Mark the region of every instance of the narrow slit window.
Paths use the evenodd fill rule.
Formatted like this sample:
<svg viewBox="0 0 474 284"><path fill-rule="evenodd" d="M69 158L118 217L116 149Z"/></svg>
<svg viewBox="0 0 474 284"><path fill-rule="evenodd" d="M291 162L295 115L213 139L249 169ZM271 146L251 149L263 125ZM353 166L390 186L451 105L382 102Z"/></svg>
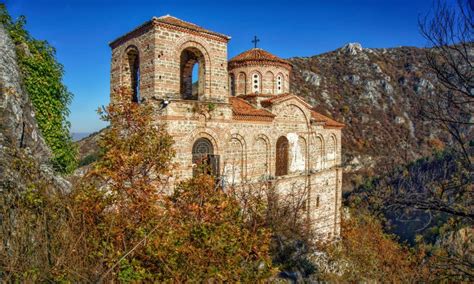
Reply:
<svg viewBox="0 0 474 284"><path fill-rule="evenodd" d="M256 73L252 75L252 92L255 93L260 93L260 75Z"/></svg>
<svg viewBox="0 0 474 284"><path fill-rule="evenodd" d="M282 75L278 75L277 78L277 93L280 94L283 92L283 77Z"/></svg>

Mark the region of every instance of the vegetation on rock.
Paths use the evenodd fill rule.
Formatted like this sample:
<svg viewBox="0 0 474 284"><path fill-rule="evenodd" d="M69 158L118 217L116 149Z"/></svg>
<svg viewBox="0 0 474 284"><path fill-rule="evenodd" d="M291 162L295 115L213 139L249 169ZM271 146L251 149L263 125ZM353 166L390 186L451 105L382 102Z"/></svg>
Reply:
<svg viewBox="0 0 474 284"><path fill-rule="evenodd" d="M50 44L45 41L38 40L32 37L25 28L26 20L24 16L15 21L10 17L4 4L0 4L0 22L5 27L16 46L16 51L25 89L28 93L34 107L36 120L46 142L53 152L52 163L55 169L59 172L67 174L72 172L76 166L76 150L72 142L69 130L71 126L67 120L69 113L68 107L72 99L72 95L62 82L64 71L62 65L55 59L55 50Z"/></svg>

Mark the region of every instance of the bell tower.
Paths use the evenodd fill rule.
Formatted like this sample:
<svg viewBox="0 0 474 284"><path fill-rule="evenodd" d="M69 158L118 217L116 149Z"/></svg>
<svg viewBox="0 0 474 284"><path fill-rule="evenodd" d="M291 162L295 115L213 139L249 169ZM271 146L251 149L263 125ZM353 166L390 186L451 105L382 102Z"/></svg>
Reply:
<svg viewBox="0 0 474 284"><path fill-rule="evenodd" d="M203 28L194 24L167 15L157 18L155 17L128 33L116 39L109 44L112 50L111 75L111 91L124 87L128 88L132 93L131 99L138 102L153 100L176 100L227 103L229 91L227 65L227 45L230 37Z"/></svg>

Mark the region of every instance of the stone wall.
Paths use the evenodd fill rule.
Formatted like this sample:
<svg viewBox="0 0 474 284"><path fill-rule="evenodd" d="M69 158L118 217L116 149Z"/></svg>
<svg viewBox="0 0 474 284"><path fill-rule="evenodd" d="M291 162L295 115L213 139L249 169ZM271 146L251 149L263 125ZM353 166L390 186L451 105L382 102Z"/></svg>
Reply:
<svg viewBox="0 0 474 284"><path fill-rule="evenodd" d="M45 142L39 133L39 130L34 117L34 112L30 101L22 85L20 71L17 62L15 47L13 43L4 28L0 24L0 111L0 128L0 141L1 145L16 148L29 148L34 156L35 154L43 163L49 160L51 153Z"/></svg>

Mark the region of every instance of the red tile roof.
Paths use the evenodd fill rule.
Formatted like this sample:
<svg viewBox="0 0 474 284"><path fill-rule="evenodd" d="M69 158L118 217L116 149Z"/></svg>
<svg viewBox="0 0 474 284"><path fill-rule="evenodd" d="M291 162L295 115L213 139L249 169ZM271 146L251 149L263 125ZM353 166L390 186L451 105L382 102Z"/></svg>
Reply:
<svg viewBox="0 0 474 284"><path fill-rule="evenodd" d="M310 109L312 118L313 119L318 122L320 122L324 123L324 127L333 128L341 128L345 126L345 125L319 113L312 109L311 105L310 105L302 99L299 97L289 93L287 93L283 94L277 95L265 100L261 101L262 106L268 106L278 101L285 101L289 99L293 98L299 101L305 105L306 107Z"/></svg>
<svg viewBox="0 0 474 284"><path fill-rule="evenodd" d="M272 121L275 115L268 111L263 109L258 109L254 107L246 101L240 98L233 97L229 99L231 104L233 113L235 119L242 120L255 120Z"/></svg>
<svg viewBox="0 0 474 284"><path fill-rule="evenodd" d="M239 65L247 63L259 64L266 63L271 63L285 66L287 68L291 68L292 66L288 61L280 58L262 49L258 48L253 48L242 53L229 60L229 67L232 68Z"/></svg>
<svg viewBox="0 0 474 284"><path fill-rule="evenodd" d="M275 95L268 99L262 101L262 105L263 104L267 105L272 104L276 101L282 100L285 99L292 97L297 97L289 93L285 93L283 94Z"/></svg>
<svg viewBox="0 0 474 284"><path fill-rule="evenodd" d="M325 127L334 128L343 128L345 125L319 113L313 110L311 110L311 115L314 120L318 122L323 122Z"/></svg>

